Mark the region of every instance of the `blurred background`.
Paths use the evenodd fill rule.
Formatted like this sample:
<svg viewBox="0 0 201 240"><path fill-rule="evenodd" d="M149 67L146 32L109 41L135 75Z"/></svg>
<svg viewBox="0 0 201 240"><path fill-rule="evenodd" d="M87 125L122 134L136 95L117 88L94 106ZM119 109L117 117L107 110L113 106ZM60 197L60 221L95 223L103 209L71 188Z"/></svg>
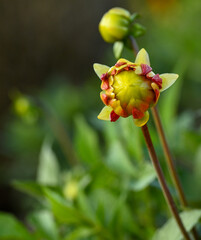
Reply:
<svg viewBox="0 0 201 240"><path fill-rule="evenodd" d="M116 62L112 50L112 45L105 43L98 32L98 24L103 14L111 8L117 6L125 8L131 12L137 12L142 16L137 21L147 28L146 34L138 39L139 46L144 48L149 52L152 68L158 73L171 72L180 73L180 78L171 90L163 93L159 102L159 106L164 125L178 168L188 199L192 207L201 207L200 186L199 181L201 177L201 117L201 45L201 4L199 0L127 0L123 1L105 0L59 0L33 0L0 0L0 7L0 134L0 211L12 213L23 220L26 214L38 205L33 199L15 189L12 184L14 180L22 180L33 181L42 177L39 168L42 148L48 141L58 158L60 171L71 171L70 162L81 158L86 166L84 175L89 174L94 167L93 163L85 161L90 154L93 162L94 151L83 145L88 134L93 136L90 141L93 146L94 133L98 142L96 146L101 155L104 162L105 158L105 152L113 138L119 139L120 146L123 137L127 139L130 157L138 159L142 156L138 145L142 145L143 154L148 159L139 130L133 127L134 135L122 136L122 132L125 127L121 121L117 126L120 131L119 136L113 126L100 122L96 118L103 105L99 99L100 81L93 71L92 66L94 62L102 63L111 66ZM164 165L161 148L154 130L152 118L149 123L160 159ZM132 61L134 57L132 52L125 50L122 55ZM139 140L139 144L130 139L135 136ZM132 142L138 150L132 150ZM61 134L67 131L67 138ZM114 174L124 174L118 171ZM54 175L52 179L54 185Z"/></svg>

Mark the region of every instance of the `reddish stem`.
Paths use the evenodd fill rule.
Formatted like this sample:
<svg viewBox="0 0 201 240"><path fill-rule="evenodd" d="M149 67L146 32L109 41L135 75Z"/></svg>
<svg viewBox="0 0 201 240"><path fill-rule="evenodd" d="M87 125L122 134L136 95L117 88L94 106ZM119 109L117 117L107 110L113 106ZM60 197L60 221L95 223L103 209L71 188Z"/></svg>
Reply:
<svg viewBox="0 0 201 240"><path fill-rule="evenodd" d="M156 171L158 179L160 184L165 198L170 210L178 225L179 229L180 229L183 236L185 240L191 240L191 239L186 230L179 215L175 204L167 185L159 162L157 158L155 150L151 139L147 125L146 124L142 127L141 127L146 143L149 153L152 163Z"/></svg>

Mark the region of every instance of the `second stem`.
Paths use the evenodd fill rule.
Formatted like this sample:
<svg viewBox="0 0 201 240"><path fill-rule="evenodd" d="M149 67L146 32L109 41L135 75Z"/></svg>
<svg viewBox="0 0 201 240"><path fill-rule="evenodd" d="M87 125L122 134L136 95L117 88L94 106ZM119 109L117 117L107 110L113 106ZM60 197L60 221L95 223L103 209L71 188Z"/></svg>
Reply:
<svg viewBox="0 0 201 240"><path fill-rule="evenodd" d="M185 240L191 240L191 239L186 230L182 222L177 210L176 206L169 190L166 183L163 173L161 169L160 164L157 158L155 150L153 145L152 142L147 125L145 123L145 125L141 127L146 143L149 153L151 160L157 174L158 179L162 189L164 196L172 214L174 217L178 225Z"/></svg>

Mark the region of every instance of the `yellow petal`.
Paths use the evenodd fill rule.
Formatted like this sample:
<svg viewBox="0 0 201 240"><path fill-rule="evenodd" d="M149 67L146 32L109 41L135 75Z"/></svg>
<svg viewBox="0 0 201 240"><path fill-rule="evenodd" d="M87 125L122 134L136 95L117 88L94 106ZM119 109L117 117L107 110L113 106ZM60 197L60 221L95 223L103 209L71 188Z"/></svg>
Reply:
<svg viewBox="0 0 201 240"><path fill-rule="evenodd" d="M127 62L125 63L129 62L127 59L121 58L116 62L118 63L123 62Z"/></svg>
<svg viewBox="0 0 201 240"><path fill-rule="evenodd" d="M108 66L96 63L92 65L94 66L93 67L95 72L100 79L101 75L109 71L110 67L108 67Z"/></svg>
<svg viewBox="0 0 201 240"><path fill-rule="evenodd" d="M113 110L110 106L105 106L101 111L97 118L101 120L103 120L110 121L111 119L110 120L110 115Z"/></svg>
<svg viewBox="0 0 201 240"><path fill-rule="evenodd" d="M129 61L123 58L120 58L115 65L115 67L119 69L120 68L125 65L129 63Z"/></svg>
<svg viewBox="0 0 201 240"><path fill-rule="evenodd" d="M135 63L140 65L141 64L146 64L150 66L150 63L149 56L145 49L143 47L138 53L136 57Z"/></svg>
<svg viewBox="0 0 201 240"><path fill-rule="evenodd" d="M134 124L139 127L142 127L143 126L148 122L149 118L149 113L147 110L144 114L144 117L140 119L132 119L134 120Z"/></svg>
<svg viewBox="0 0 201 240"><path fill-rule="evenodd" d="M109 13L112 13L120 15L126 17L124 18L128 18L130 21L130 13L126 10L122 8L116 7L114 9L113 7L110 11L109 9Z"/></svg>
<svg viewBox="0 0 201 240"><path fill-rule="evenodd" d="M135 72L137 75L141 75L142 73L142 71L141 66L137 66L135 70Z"/></svg>
<svg viewBox="0 0 201 240"><path fill-rule="evenodd" d="M165 74L161 74L160 77L162 80L162 88L160 90L161 92L165 90L171 86L176 81L179 76L178 74L171 73L167 73Z"/></svg>

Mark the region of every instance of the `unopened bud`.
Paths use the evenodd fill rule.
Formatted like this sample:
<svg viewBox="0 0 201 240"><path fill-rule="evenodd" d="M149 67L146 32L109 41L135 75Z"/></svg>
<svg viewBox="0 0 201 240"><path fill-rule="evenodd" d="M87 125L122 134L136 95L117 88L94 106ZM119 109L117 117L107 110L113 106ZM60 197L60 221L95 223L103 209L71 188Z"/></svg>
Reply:
<svg viewBox="0 0 201 240"><path fill-rule="evenodd" d="M130 27L131 21L131 14L126 10L122 8L113 8L106 13L105 13L100 22L99 26L99 30L103 38L106 42L113 43L116 41L118 41L122 40L128 35Z"/></svg>

